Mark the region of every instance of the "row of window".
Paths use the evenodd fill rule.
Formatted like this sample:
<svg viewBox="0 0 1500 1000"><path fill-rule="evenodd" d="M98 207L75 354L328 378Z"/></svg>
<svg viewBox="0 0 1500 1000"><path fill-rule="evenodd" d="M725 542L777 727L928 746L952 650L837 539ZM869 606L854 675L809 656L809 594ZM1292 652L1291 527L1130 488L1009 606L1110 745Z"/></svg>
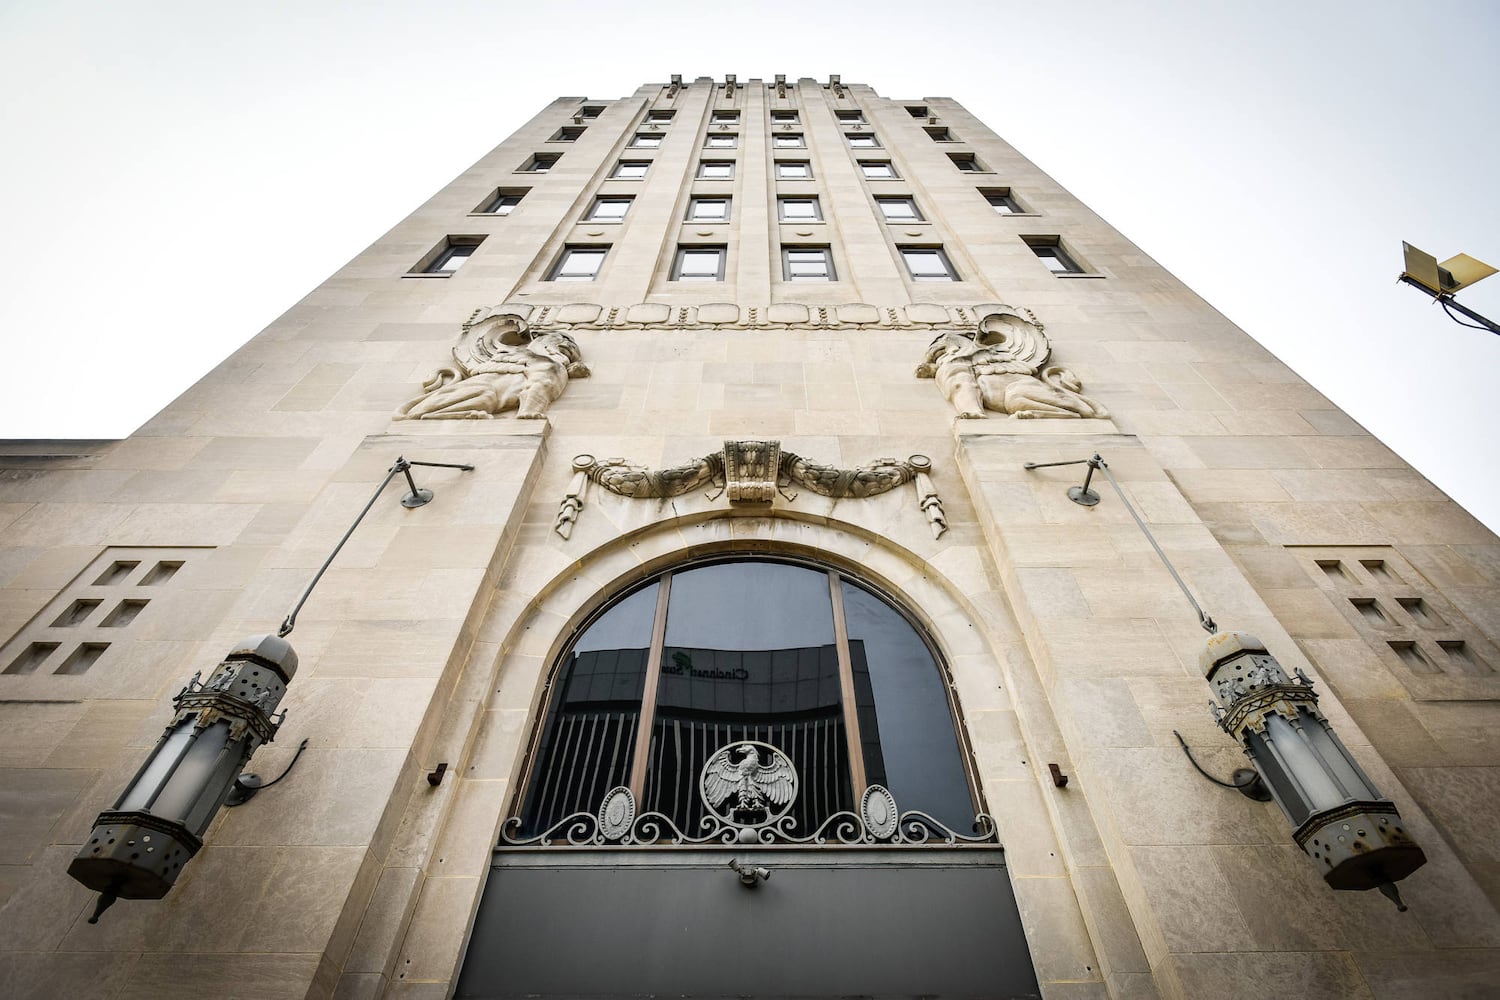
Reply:
<svg viewBox="0 0 1500 1000"><path fill-rule="evenodd" d="M679 246L671 275L673 281L724 281L728 250L727 246ZM781 252L784 281L837 281L831 249L827 245L785 246ZM597 278L610 248L606 245L567 245L547 277L548 281L591 281ZM941 246L897 246L912 281L954 281L961 280ZM483 238L449 237L415 273L451 276L474 253ZM1028 247L1052 273L1083 273L1083 269L1054 236L1022 237ZM709 206L704 211L719 211L728 216L728 199L705 199ZM619 209L622 217L629 204Z"/></svg>
<svg viewBox="0 0 1500 1000"><path fill-rule="evenodd" d="M730 220L731 197L727 196L694 196L689 200L686 221L721 222ZM822 221L823 217L820 201L817 197L789 197L777 198L778 219L790 222ZM911 196L876 196L874 200L883 218L890 222L922 222L926 219ZM618 222L624 219L634 197L622 196L598 196L585 217L585 221ZM528 189L499 189L478 209L477 213L507 216L520 204ZM1007 188L977 189L997 214L1020 214L1024 211Z"/></svg>
<svg viewBox="0 0 1500 1000"><path fill-rule="evenodd" d="M695 175L697 179L729 180L735 176L735 160L701 160ZM774 164L775 177L779 180L812 179L811 162L804 160L777 160ZM609 175L611 179L634 180L644 179L651 164L650 160L621 159ZM857 164L864 177L871 180L900 179L890 160L858 160ZM561 153L536 153L527 159L517 171L527 173L548 173L561 158ZM972 153L948 153L955 167L964 172L988 172L988 168ZM851 148L881 148L873 136L866 136L870 143L851 143ZM780 148L805 148L800 134L795 136L796 142ZM652 144L634 144L634 148L655 148L659 141ZM735 148L731 145L721 147L710 144L707 148ZM660 140L655 135L647 139Z"/></svg>
<svg viewBox="0 0 1500 1000"><path fill-rule="evenodd" d="M729 248L721 245L684 245L677 249L669 280L685 282L719 282L725 280ZM782 278L787 281L837 281L831 247L825 245L800 245L782 247ZM592 281L598 277L610 248L605 245L572 245L565 248L546 280L553 281ZM918 246L902 246L897 248L913 281L958 281L958 276L942 247Z"/></svg>
<svg viewBox="0 0 1500 1000"><path fill-rule="evenodd" d="M738 109L714 109L711 113L710 123L716 125L738 125L742 119ZM676 113L674 109L653 109L646 114L645 123L649 125L664 126L672 124ZM800 113L794 109L774 109L769 112L771 124L800 124ZM834 112L837 121L846 125L865 125L867 121L862 111L857 109L839 109ZM575 114L575 121L590 120L598 117L605 110L604 106L584 104ZM929 110L924 104L905 107L910 116L917 119L930 118Z"/></svg>

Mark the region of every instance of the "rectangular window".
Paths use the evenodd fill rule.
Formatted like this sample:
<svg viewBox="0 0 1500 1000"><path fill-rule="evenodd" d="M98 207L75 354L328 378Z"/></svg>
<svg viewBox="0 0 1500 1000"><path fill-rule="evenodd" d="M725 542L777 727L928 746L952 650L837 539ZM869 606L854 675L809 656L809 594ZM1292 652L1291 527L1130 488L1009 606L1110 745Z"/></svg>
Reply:
<svg viewBox="0 0 1500 1000"><path fill-rule="evenodd" d="M595 199L586 217L590 221L618 222L623 220L633 200L631 197L600 197Z"/></svg>
<svg viewBox="0 0 1500 1000"><path fill-rule="evenodd" d="M981 189L981 193L986 199L996 213L1003 215L1023 213L1023 210L1020 205L1013 197L1008 188L997 188L995 189Z"/></svg>
<svg viewBox="0 0 1500 1000"><path fill-rule="evenodd" d="M653 110L648 113L645 120L647 124L660 125L671 125L675 112L671 110Z"/></svg>
<svg viewBox="0 0 1500 1000"><path fill-rule="evenodd" d="M715 110L711 116L711 124L720 125L724 124L731 125L739 124L740 118L740 113L736 110Z"/></svg>
<svg viewBox="0 0 1500 1000"><path fill-rule="evenodd" d="M862 112L858 110L840 110L835 112L838 121L842 124L867 124Z"/></svg>
<svg viewBox="0 0 1500 1000"><path fill-rule="evenodd" d="M502 189L497 189L475 212L502 216L509 215L524 197L526 189Z"/></svg>
<svg viewBox="0 0 1500 1000"><path fill-rule="evenodd" d="M473 254L482 240L483 236L447 236L439 246L429 253L412 273L447 276L457 271Z"/></svg>
<svg viewBox="0 0 1500 1000"><path fill-rule="evenodd" d="M734 161L712 161L706 160L699 163L697 174L697 179L712 180L726 180L734 178Z"/></svg>
<svg viewBox="0 0 1500 1000"><path fill-rule="evenodd" d="M658 148L662 145L663 138L660 134L648 133L637 133L632 138L630 145L631 148L638 148L651 149Z"/></svg>
<svg viewBox="0 0 1500 1000"><path fill-rule="evenodd" d="M925 129L926 132L931 139L936 142L952 142L957 141L947 127L930 127Z"/></svg>
<svg viewBox="0 0 1500 1000"><path fill-rule="evenodd" d="M975 155L971 153L948 153L950 158L958 170L965 172L985 172L986 168L982 165Z"/></svg>
<svg viewBox="0 0 1500 1000"><path fill-rule="evenodd" d="M785 281L831 281L836 280L830 247L797 246L783 248L783 276Z"/></svg>
<svg viewBox="0 0 1500 1000"><path fill-rule="evenodd" d="M916 118L925 118L929 116L929 112L927 107L923 105L914 105L910 106L906 106L906 110L911 117Z"/></svg>
<svg viewBox="0 0 1500 1000"><path fill-rule="evenodd" d="M732 149L737 147L738 133L709 134L705 141L705 148L716 149Z"/></svg>
<svg viewBox="0 0 1500 1000"><path fill-rule="evenodd" d="M809 161L799 161L785 160L775 162L775 176L777 180L803 180L813 178Z"/></svg>
<svg viewBox="0 0 1500 1000"><path fill-rule="evenodd" d="M711 198L695 197L690 199L687 218L692 221L702 221L715 222L728 221L730 217L730 198Z"/></svg>
<svg viewBox="0 0 1500 1000"><path fill-rule="evenodd" d="M861 160L859 166L864 177L871 180L882 179L899 179L890 161L883 161Z"/></svg>
<svg viewBox="0 0 1500 1000"><path fill-rule="evenodd" d="M782 133L772 135L772 148L806 148L805 139L803 133Z"/></svg>
<svg viewBox="0 0 1500 1000"><path fill-rule="evenodd" d="M779 220L786 222L822 221L822 216L819 201L815 196L811 198L779 198L777 202Z"/></svg>
<svg viewBox="0 0 1500 1000"><path fill-rule="evenodd" d="M554 166L561 157L561 153L535 153L519 168L521 172L546 173Z"/></svg>
<svg viewBox="0 0 1500 1000"><path fill-rule="evenodd" d="M1082 273L1084 269L1062 247L1057 236L1036 236L1022 238L1049 270L1055 274Z"/></svg>
<svg viewBox="0 0 1500 1000"><path fill-rule="evenodd" d="M611 175L612 179L633 180L644 179L651 161L635 161L623 160L618 162Z"/></svg>
<svg viewBox="0 0 1500 1000"><path fill-rule="evenodd" d="M597 118L605 110L604 106L598 105L584 105L578 112L579 116L587 120Z"/></svg>
<svg viewBox="0 0 1500 1000"><path fill-rule="evenodd" d="M939 247L900 247L899 249L911 278L916 281L957 281L957 275L943 250Z"/></svg>
<svg viewBox="0 0 1500 1000"><path fill-rule="evenodd" d="M770 112L770 119L773 124L795 124L799 123L799 113L794 110L774 110Z"/></svg>
<svg viewBox="0 0 1500 1000"><path fill-rule="evenodd" d="M877 197L875 201L884 219L889 222L918 222L925 221L912 197Z"/></svg>
<svg viewBox="0 0 1500 1000"><path fill-rule="evenodd" d="M551 141L573 142L578 140L585 132L586 128L579 126L566 126L561 128L551 137Z"/></svg>
<svg viewBox="0 0 1500 1000"><path fill-rule="evenodd" d="M861 149L880 148L880 144L875 135L868 133L846 133L846 138L851 148Z"/></svg>
<svg viewBox="0 0 1500 1000"><path fill-rule="evenodd" d="M608 246L569 246L564 249L547 280L556 281L592 281L597 277L608 251Z"/></svg>
<svg viewBox="0 0 1500 1000"><path fill-rule="evenodd" d="M671 280L678 281L703 281L716 282L724 279L727 248L711 246L685 246L678 249Z"/></svg>

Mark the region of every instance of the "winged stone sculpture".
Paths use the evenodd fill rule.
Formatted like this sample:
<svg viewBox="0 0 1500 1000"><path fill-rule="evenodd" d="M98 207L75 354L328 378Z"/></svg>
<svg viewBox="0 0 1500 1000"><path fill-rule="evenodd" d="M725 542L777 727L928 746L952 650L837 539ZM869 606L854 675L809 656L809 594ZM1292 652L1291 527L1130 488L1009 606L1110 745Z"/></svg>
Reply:
<svg viewBox="0 0 1500 1000"><path fill-rule="evenodd" d="M765 744L743 742L721 748L705 765L701 783L704 800L716 812L724 816L754 820L750 818L770 819L772 813L788 805L796 795L796 773L789 760L775 748ZM769 751L770 764L762 764L761 747ZM725 808L732 798L734 802L730 808Z"/></svg>
<svg viewBox="0 0 1500 1000"><path fill-rule="evenodd" d="M993 306L981 316L974 331L941 333L933 340L916 372L917 377L934 379L961 419L983 419L988 411L1015 415L1018 419L1107 417L1109 413L1097 402L1081 393L1082 383L1075 373L1061 365L1048 365L1052 348L1039 323L1009 306Z"/></svg>
<svg viewBox="0 0 1500 1000"><path fill-rule="evenodd" d="M397 410L397 419L488 419L513 409L519 419L544 419L548 405L562 394L570 379L586 377L590 374L575 340L567 332L534 332L515 314L497 313L465 327L452 351L453 364L438 369L422 384L423 392Z"/></svg>

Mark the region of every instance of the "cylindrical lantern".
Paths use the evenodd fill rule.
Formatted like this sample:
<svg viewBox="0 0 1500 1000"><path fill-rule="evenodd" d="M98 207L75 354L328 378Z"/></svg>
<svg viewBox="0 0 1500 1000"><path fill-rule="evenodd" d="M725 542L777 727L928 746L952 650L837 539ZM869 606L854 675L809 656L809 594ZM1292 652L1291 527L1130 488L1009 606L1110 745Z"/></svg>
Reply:
<svg viewBox="0 0 1500 1000"><path fill-rule="evenodd" d="M201 835L225 801L249 758L261 744L272 740L282 720L272 716L297 668L297 655L285 639L260 634L243 640L215 669L206 683L200 683L197 673L175 697L176 714L141 768L110 811L100 813L90 837L68 868L70 876L102 895L91 923L117 898L158 899L168 893L185 863L202 847Z"/></svg>
<svg viewBox="0 0 1500 1000"><path fill-rule="evenodd" d="M1331 888L1349 890L1379 889L1405 910L1394 885L1427 862L1424 853L1407 832L1394 804L1384 799L1344 747L1317 706L1318 697L1309 679L1300 672L1294 683L1260 641L1247 633L1231 632L1213 635L1199 661L1218 704L1214 712L1221 727L1238 740L1274 799L1293 825L1295 841L1313 860Z"/></svg>

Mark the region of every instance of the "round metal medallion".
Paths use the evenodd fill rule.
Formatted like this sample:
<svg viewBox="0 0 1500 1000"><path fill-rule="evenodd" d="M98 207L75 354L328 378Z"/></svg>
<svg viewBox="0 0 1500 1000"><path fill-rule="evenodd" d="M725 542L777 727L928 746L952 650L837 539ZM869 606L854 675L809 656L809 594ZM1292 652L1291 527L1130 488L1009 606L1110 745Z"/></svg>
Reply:
<svg viewBox="0 0 1500 1000"><path fill-rule="evenodd" d="M876 840L889 840L896 832L900 821L896 803L891 792L883 786L875 784L867 787L862 797L860 811L861 818L869 834Z"/></svg>
<svg viewBox="0 0 1500 1000"><path fill-rule="evenodd" d="M598 816L599 834L607 841L619 841L627 835L634 821L636 813L636 804L632 793L627 787L619 786L610 791L603 800Z"/></svg>
<svg viewBox="0 0 1500 1000"><path fill-rule="evenodd" d="M709 812L727 825L756 828L771 824L787 814L798 792L798 778L791 759L779 749L767 743L745 740L726 745L710 756L701 773L699 787L701 798Z"/></svg>

